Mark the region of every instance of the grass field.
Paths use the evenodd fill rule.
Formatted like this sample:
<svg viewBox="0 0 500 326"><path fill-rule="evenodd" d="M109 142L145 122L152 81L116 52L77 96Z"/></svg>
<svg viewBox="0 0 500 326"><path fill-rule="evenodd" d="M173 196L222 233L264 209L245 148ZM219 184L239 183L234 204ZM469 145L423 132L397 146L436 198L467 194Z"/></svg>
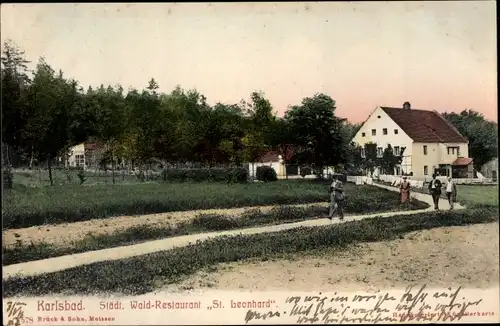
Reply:
<svg viewBox="0 0 500 326"><path fill-rule="evenodd" d="M130 185L100 185L84 186L74 185L34 188L17 186L13 189L4 192L2 209L3 229L18 228L49 224L80 221L117 216L219 208L228 208L248 206L279 205L325 202L329 200L327 191L329 183L325 182L298 180L289 180L270 183L233 184L207 183L150 183ZM399 207L399 198L397 193L372 186L358 186L346 183L345 188L347 195L345 213L357 213L390 211Z"/></svg>
<svg viewBox="0 0 500 326"><path fill-rule="evenodd" d="M499 203L499 190L498 185L490 185L486 186L478 185L457 185L457 200L462 203L466 205L492 205L498 207Z"/></svg>
<svg viewBox="0 0 500 326"><path fill-rule="evenodd" d="M488 205L499 206L499 190L498 185L466 185L462 184L457 186L457 201L463 204L468 206L481 205ZM415 188L411 191L423 193L429 193L425 185L423 189ZM391 183L386 183L381 181L377 181L377 183L388 185ZM442 198L446 198L446 194L442 192Z"/></svg>
<svg viewBox="0 0 500 326"><path fill-rule="evenodd" d="M454 211L424 213L408 216L395 216L387 218L375 218L323 227L294 229L275 233L215 238L197 244L157 253L120 260L97 263L39 276L22 278L11 278L3 281L4 295L10 297L18 295L29 296L61 293L70 294L106 294L121 293L127 295L136 295L150 292L167 284L176 283L204 268L213 268L222 263L244 260L251 258L265 260L276 258L285 258L290 255L328 248L333 249L340 249L354 243L391 240L401 237L410 232L448 226L457 226L498 221L498 207L486 207Z"/></svg>

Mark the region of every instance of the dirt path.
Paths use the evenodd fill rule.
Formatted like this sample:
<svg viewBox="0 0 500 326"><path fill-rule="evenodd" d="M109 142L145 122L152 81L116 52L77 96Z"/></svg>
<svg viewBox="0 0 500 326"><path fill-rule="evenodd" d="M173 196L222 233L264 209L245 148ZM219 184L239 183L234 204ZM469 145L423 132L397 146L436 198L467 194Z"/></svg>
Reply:
<svg viewBox="0 0 500 326"><path fill-rule="evenodd" d="M240 262L221 265L217 272L201 272L179 284L167 287L159 291L173 292L191 290L225 290L278 291L284 289L291 291L368 291L377 288L388 288L406 286L410 284L427 284L441 287L461 284L472 287L485 288L499 283L499 224L497 223L457 227L438 228L409 234L403 239L386 242L363 244L351 247L350 250L323 253L322 257L309 255L290 260L283 260L263 262Z"/></svg>
<svg viewBox="0 0 500 326"><path fill-rule="evenodd" d="M12 246L20 241L22 244L39 243L44 243L56 245L66 245L74 241L83 240L86 236L95 235L111 234L117 231L140 226L165 227L174 226L180 222L187 221L193 218L199 214L226 214L235 217L240 217L245 212L259 209L263 214L268 212L277 205L272 206L264 206L223 209L196 210L132 216L123 216L101 219L96 219L80 222L38 226L20 229L10 229L2 232L3 238L3 246L7 247ZM286 206L303 207L318 206L327 207L329 203L323 202L316 203L293 205Z"/></svg>

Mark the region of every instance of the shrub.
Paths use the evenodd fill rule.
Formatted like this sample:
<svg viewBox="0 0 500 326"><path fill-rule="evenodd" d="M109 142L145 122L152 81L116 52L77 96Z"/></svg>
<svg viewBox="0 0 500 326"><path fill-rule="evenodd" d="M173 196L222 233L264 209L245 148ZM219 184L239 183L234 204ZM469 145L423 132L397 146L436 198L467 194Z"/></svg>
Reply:
<svg viewBox="0 0 500 326"><path fill-rule="evenodd" d="M269 166L258 166L256 170L256 176L257 180L267 182L273 182L278 180L276 171L271 167Z"/></svg>
<svg viewBox="0 0 500 326"><path fill-rule="evenodd" d="M237 221L233 218L225 215L217 214L199 214L193 219L192 224L195 228L199 228L203 230L217 231L224 230L234 229L234 228L238 227Z"/></svg>
<svg viewBox="0 0 500 326"><path fill-rule="evenodd" d="M163 181L182 182L190 181L195 182L202 182L206 181L211 182L243 183L248 182L248 170L242 167L233 167L229 168L192 168L172 169L164 170L163 175Z"/></svg>
<svg viewBox="0 0 500 326"><path fill-rule="evenodd" d="M4 168L2 172L2 177L3 187L7 189L12 189L13 185L13 181L14 177L11 166L8 166Z"/></svg>
<svg viewBox="0 0 500 326"><path fill-rule="evenodd" d="M81 186L87 179L85 175L84 170L83 168L79 168L77 175L79 179L80 183Z"/></svg>
<svg viewBox="0 0 500 326"><path fill-rule="evenodd" d="M300 174L304 179L306 175L310 175L312 173L312 169L309 167L301 167L300 170Z"/></svg>
<svg viewBox="0 0 500 326"><path fill-rule="evenodd" d="M246 219L255 219L261 217L263 214L260 208L253 208L245 210L241 215L241 218Z"/></svg>
<svg viewBox="0 0 500 326"><path fill-rule="evenodd" d="M307 213L305 209L301 207L285 206L278 206L271 209L271 214L272 218L276 221L285 221L298 220L303 219L307 217Z"/></svg>

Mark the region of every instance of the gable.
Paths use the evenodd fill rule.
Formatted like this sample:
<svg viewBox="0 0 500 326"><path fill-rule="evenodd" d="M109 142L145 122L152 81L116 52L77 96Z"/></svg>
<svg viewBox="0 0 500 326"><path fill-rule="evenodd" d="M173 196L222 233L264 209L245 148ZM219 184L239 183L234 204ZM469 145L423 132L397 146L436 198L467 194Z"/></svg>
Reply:
<svg viewBox="0 0 500 326"><path fill-rule="evenodd" d="M376 109L372 111L368 117L363 123L355 135L352 140L357 143L362 144L370 142L379 143L391 143L397 140L400 142L411 142L412 140L392 118L383 110L379 106ZM376 135L372 137L372 129L376 129ZM387 129L388 134L384 135L383 133L383 129ZM365 132L365 136L361 135ZM397 130L397 135L394 131Z"/></svg>

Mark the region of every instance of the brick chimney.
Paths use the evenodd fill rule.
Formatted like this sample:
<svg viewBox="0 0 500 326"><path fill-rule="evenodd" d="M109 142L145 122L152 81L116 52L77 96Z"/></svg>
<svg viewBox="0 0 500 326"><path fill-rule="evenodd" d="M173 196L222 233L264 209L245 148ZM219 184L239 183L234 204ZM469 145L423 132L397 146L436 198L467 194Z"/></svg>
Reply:
<svg viewBox="0 0 500 326"><path fill-rule="evenodd" d="M409 109L407 110L411 109L411 105L410 102L404 102L403 107L403 109Z"/></svg>

